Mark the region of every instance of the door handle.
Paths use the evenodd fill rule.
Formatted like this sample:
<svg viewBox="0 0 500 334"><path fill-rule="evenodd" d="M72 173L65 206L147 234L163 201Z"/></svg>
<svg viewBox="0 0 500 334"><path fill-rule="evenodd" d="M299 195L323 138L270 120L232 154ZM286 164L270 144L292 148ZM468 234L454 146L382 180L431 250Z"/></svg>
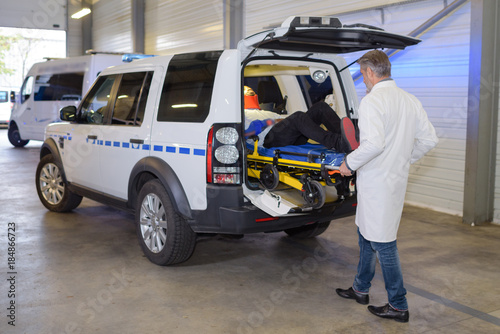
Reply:
<svg viewBox="0 0 500 334"><path fill-rule="evenodd" d="M88 135L87 138L92 140L96 140L97 139L97 135Z"/></svg>
<svg viewBox="0 0 500 334"><path fill-rule="evenodd" d="M144 140L142 139L130 139L130 143L137 144L144 144Z"/></svg>

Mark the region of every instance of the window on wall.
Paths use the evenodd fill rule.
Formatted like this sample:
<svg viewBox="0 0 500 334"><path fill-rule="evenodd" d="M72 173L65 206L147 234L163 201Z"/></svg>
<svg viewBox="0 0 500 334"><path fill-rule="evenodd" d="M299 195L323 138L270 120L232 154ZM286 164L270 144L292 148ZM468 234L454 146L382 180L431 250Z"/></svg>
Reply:
<svg viewBox="0 0 500 334"><path fill-rule="evenodd" d="M35 80L35 101L52 101L75 100L80 100L81 98L84 73L82 72L76 72L74 73L50 74L38 75Z"/></svg>
<svg viewBox="0 0 500 334"><path fill-rule="evenodd" d="M206 118L209 112L217 65L217 63L222 51L215 51L213 52L184 54L174 56L169 63L167 72L161 96L157 119L159 121L186 122L203 122Z"/></svg>

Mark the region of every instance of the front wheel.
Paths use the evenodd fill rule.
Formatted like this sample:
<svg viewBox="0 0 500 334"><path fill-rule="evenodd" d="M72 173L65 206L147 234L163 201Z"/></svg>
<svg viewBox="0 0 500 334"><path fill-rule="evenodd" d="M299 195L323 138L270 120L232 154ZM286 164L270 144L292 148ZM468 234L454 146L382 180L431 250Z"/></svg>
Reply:
<svg viewBox="0 0 500 334"><path fill-rule="evenodd" d="M18 127L14 124L10 126L9 125L8 134L8 138L11 144L16 147L23 147L28 144L29 140L22 140L21 137Z"/></svg>
<svg viewBox="0 0 500 334"><path fill-rule="evenodd" d="M140 191L136 208L136 232L142 249L147 258L152 262L158 265L171 265L187 261L194 251L196 240L196 234L187 223L185 219L176 212L169 196L165 189L159 180L155 179L148 182L144 185Z"/></svg>
<svg viewBox="0 0 500 334"><path fill-rule="evenodd" d="M37 167L36 174L36 185L37 193L43 205L51 211L58 212L67 212L76 208L82 202L82 197L73 193L68 189L67 184L64 180L62 174L62 168L60 164L56 162L52 154L48 154L41 159Z"/></svg>

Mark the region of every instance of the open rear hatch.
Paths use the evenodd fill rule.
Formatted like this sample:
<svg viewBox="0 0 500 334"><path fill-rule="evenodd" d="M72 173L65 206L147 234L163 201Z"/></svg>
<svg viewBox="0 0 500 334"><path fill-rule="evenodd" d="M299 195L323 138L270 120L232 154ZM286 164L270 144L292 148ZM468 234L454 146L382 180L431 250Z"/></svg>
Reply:
<svg viewBox="0 0 500 334"><path fill-rule="evenodd" d="M331 17L290 17L279 27L252 35L239 42L238 48L244 58L243 65L259 64L261 71L269 61L268 67L279 63L280 55L286 56L285 61L295 57L311 64L302 66L312 68L324 66L317 61L326 54L340 54L380 48L403 49L408 46L418 44L421 40L411 37L387 32L379 28L362 24L344 25L337 18ZM286 216L298 214L304 214L320 208L323 204L315 208L304 194L304 188L300 191L283 183L281 178L278 186L274 188L260 187L251 183L259 180L259 176L253 175L252 182L248 181L244 187L244 194L255 206L272 216ZM329 206L340 205L343 198L349 197L355 193L355 188L350 180L344 179L345 185L340 192L333 186L324 186L324 205ZM296 96L301 92L291 93L282 91L283 95ZM346 99L346 95L337 95L337 99ZM282 71L286 66L292 66L288 62L281 67ZM299 76L290 72L290 77ZM322 185L326 179L320 179ZM271 75L269 69L267 75ZM338 93L341 89L337 88Z"/></svg>
<svg viewBox="0 0 500 334"><path fill-rule="evenodd" d="M239 42L238 49L243 52L251 52L252 49L283 50L289 51L329 53L340 54L379 48L403 49L407 46L418 44L421 40L416 38L387 32L382 29L364 24L342 25L338 18L330 17L296 17L286 19L280 27L250 36Z"/></svg>

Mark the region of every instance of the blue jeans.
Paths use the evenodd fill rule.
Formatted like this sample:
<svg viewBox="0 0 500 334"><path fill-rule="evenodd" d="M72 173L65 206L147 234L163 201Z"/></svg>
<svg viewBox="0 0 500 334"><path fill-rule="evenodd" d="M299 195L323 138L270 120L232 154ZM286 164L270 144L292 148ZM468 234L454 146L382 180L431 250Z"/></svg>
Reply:
<svg viewBox="0 0 500 334"><path fill-rule="evenodd" d="M361 234L358 229L360 253L360 257L356 276L353 285L353 289L362 293L368 293L373 278L375 274L376 259L378 256L384 279L390 305L397 310L407 310L408 306L406 298L406 289L404 288L402 272L398 252L396 240L392 242L384 243L374 242L366 240Z"/></svg>

